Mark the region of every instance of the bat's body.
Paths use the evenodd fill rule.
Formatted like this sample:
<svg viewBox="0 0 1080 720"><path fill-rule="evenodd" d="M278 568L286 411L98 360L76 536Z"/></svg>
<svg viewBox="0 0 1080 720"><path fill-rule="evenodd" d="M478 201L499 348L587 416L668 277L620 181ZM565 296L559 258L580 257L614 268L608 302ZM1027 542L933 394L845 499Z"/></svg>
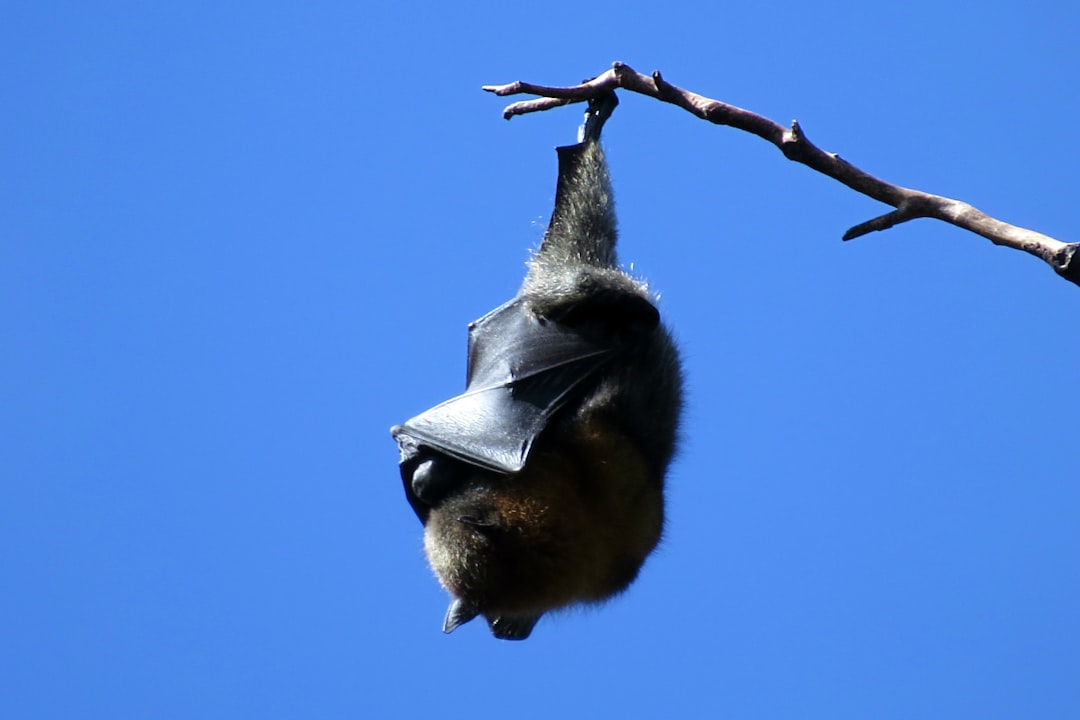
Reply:
<svg viewBox="0 0 1080 720"><path fill-rule="evenodd" d="M401 471L408 500L425 526L425 551L441 582L454 597L443 627L448 631L482 613L498 638L525 639L543 612L574 604L601 601L629 586L662 533L664 475L673 454L681 402L681 375L677 353L644 286L616 268L616 233L609 179L597 136L615 103L613 95L591 104L580 144L559 149L560 166L555 210L543 242L517 297L470 325L467 391L392 429L401 449Z"/></svg>

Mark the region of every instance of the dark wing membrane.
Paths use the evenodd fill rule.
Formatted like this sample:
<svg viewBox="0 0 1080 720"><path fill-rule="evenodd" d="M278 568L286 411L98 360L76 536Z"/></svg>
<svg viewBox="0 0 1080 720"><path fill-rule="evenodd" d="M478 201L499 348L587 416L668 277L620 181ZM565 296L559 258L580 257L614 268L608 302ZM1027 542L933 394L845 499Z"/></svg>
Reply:
<svg viewBox="0 0 1080 720"><path fill-rule="evenodd" d="M619 349L615 343L604 344L586 338L572 328L559 323L541 320L528 312L520 299L514 299L470 325L468 383L466 392L442 403L398 426L394 431L405 456L407 447L422 445L480 467L503 473L514 473L522 470L534 441L573 390L615 356ZM403 436L413 439L405 443Z"/></svg>
<svg viewBox="0 0 1080 720"><path fill-rule="evenodd" d="M515 298L469 325L469 353L467 377L467 392L513 383L581 359L601 355L610 356L616 349L615 343L589 340L576 330L563 324L538 318L528 311L520 298Z"/></svg>

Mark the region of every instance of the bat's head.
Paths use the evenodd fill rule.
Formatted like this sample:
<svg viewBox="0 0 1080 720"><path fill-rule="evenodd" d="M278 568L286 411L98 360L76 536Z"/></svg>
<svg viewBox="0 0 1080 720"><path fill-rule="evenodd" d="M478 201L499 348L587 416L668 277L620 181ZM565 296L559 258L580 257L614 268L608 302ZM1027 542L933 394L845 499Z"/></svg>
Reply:
<svg viewBox="0 0 1080 720"><path fill-rule="evenodd" d="M454 491L437 499L428 509L425 527L425 550L436 575L455 600L445 622L447 632L480 613L485 616L497 637L523 639L542 613L581 602L598 602L620 591L633 581L646 557L660 539L663 513L663 494L636 447L612 425L595 420L562 424L542 439L522 472L504 475L478 469L448 484L436 478L429 487L454 487ZM429 468L439 470L445 463L435 462Z"/></svg>

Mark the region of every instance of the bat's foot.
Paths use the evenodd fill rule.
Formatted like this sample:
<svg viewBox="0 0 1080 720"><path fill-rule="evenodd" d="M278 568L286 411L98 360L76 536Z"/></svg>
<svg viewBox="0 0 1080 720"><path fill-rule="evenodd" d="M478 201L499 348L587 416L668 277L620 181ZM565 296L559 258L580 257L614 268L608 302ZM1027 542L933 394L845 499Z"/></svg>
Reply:
<svg viewBox="0 0 1080 720"><path fill-rule="evenodd" d="M579 143L599 140L601 131L606 121L611 115L618 103L617 95L612 91L588 101L588 107L583 125L579 128L578 137Z"/></svg>

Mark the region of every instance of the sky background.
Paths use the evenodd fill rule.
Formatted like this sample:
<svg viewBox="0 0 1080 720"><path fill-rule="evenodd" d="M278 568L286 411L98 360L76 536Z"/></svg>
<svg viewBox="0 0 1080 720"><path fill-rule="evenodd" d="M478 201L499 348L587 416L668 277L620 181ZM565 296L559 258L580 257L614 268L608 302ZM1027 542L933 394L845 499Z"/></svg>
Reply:
<svg viewBox="0 0 1080 720"><path fill-rule="evenodd" d="M797 117L811 141L892 182L966 200L999 218L1075 242L1080 4L1065 2L746 3L74 2L8 2L0 5L0 496L0 715L7 718L371 718L386 717L1063 718L1080 716L1080 484L1076 444L1080 293L1037 260L928 219L842 244L843 230L888 209L802 166L752 135L707 124L674 107L628 93L604 133L620 210L622 260L661 293L661 311L680 341L689 382L683 448L671 471L666 539L629 592L605 606L544 619L526 643L498 642L480 622L441 634L446 598L423 560L420 525L404 500L389 427L462 390L467 324L514 294L551 211L558 145L573 141L581 106L502 121L504 101L479 87L521 79L559 86L603 72L614 60L786 123Z"/></svg>

